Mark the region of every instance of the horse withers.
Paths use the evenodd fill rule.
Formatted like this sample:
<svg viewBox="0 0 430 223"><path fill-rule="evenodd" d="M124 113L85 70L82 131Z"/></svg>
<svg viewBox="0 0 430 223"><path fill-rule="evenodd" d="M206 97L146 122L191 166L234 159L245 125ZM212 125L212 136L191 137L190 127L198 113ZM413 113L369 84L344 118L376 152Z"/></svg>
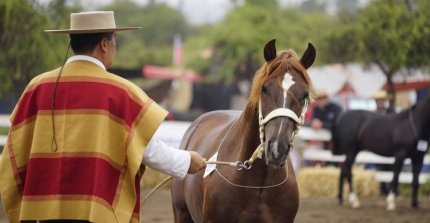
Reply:
<svg viewBox="0 0 430 223"><path fill-rule="evenodd" d="M412 187L412 207L418 207L419 205L417 198L418 194L419 180L419 176L423 164L423 160L428 148L428 141L430 133L430 94L425 98L412 107L397 114L378 114L373 112L361 110L354 110L348 111L341 115L335 125L333 131L333 154L337 155L341 154L345 154L346 158L341 167L339 182L338 199L341 204L343 200L343 183L345 178L347 179L350 194L349 201L353 207L358 207L360 203L353 189L351 168L358 153L362 150L367 150L380 155L390 157L395 156L395 161L393 167L394 172L387 199L387 210L395 210L395 197L398 191L399 175L402 169L403 163L406 158L410 158L412 162L412 170L413 174Z"/></svg>
<svg viewBox="0 0 430 223"><path fill-rule="evenodd" d="M254 79L249 100L244 111L217 111L206 113L194 121L185 134L181 144L181 148L188 148L196 151L207 158L214 157L220 161L244 161L253 156L256 149L261 147L264 154L261 160L257 159L251 164L245 162L244 168L233 168L229 166L217 165L213 172L203 178L203 173L186 176L183 180L174 179L172 186L172 196L175 222L179 223L190 222L218 222L222 223L235 222L280 222L285 223L294 222L299 203L298 190L292 166L288 156L294 136L302 122L304 113L310 100L310 80L306 71L314 62L316 53L314 47L310 44L300 60L291 49L276 53L275 40L271 40L264 46L264 56L266 61L257 72Z"/></svg>

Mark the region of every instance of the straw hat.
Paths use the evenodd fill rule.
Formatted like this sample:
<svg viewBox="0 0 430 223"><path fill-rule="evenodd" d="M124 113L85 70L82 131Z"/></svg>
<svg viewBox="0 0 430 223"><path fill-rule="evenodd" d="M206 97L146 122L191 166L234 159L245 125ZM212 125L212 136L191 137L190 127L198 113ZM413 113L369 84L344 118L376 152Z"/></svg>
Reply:
<svg viewBox="0 0 430 223"><path fill-rule="evenodd" d="M315 91L314 89L314 94L315 98L318 98L316 99L321 98L328 97L328 95L326 91L325 90L317 89Z"/></svg>
<svg viewBox="0 0 430 223"><path fill-rule="evenodd" d="M93 11L91 12L71 13L70 18L70 29L52 30L45 30L45 32L61 34L76 34L97 33L101 33L122 31L138 29L142 27L116 27L114 15L114 11Z"/></svg>
<svg viewBox="0 0 430 223"><path fill-rule="evenodd" d="M388 96L386 91L384 90L380 90L373 94L373 99L377 100L380 99L386 99Z"/></svg>

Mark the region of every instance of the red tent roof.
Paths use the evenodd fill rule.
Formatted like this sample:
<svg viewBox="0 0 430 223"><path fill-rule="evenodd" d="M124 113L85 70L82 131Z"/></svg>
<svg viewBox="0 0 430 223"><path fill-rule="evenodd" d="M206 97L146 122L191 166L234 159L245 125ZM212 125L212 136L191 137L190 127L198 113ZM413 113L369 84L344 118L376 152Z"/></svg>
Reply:
<svg viewBox="0 0 430 223"><path fill-rule="evenodd" d="M162 67L148 65L143 67L142 68L142 76L149 78L155 78L171 80L176 79L184 80L188 80L194 82L199 82L203 79L201 75L193 71L187 70L177 69Z"/></svg>

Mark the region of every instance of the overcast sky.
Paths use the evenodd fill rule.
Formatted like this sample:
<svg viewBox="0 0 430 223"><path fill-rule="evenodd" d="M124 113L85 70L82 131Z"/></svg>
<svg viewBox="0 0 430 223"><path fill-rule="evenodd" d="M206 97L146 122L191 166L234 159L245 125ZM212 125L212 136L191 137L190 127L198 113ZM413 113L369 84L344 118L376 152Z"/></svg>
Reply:
<svg viewBox="0 0 430 223"><path fill-rule="evenodd" d="M213 23L223 18L226 13L232 8L231 0L155 0L158 2L164 2L174 8L180 9L189 22L196 25L208 23ZM82 3L86 10L90 10L99 9L103 5L110 3L110 2L114 0L93 0L89 1L85 0L81 0ZM289 6L296 5L300 4L303 0L279 0L280 4L284 7ZM335 10L337 0L318 0L321 2L328 3L328 12ZM137 3L142 5L146 4L149 0L131 0ZM361 5L367 4L371 0L358 0ZM50 0L37 0L43 2L52 1Z"/></svg>
<svg viewBox="0 0 430 223"><path fill-rule="evenodd" d="M190 23L195 24L212 23L222 19L226 12L231 9L231 0L157 0L157 2L164 2L174 8L180 8L184 15ZM97 9L100 5L107 4L113 0L95 0L91 1L81 1L85 8L92 9ZM282 6L298 4L304 0L281 0L281 4ZM149 0L131 0L140 4L146 4Z"/></svg>

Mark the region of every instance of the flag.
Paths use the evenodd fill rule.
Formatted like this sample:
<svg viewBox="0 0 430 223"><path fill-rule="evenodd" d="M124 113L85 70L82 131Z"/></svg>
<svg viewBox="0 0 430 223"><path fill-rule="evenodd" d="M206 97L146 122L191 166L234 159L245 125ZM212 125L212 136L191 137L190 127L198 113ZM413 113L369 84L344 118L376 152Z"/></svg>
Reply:
<svg viewBox="0 0 430 223"><path fill-rule="evenodd" d="M173 65L175 66L182 65L183 61L183 53L182 40L180 35L179 34L175 34L173 40Z"/></svg>

